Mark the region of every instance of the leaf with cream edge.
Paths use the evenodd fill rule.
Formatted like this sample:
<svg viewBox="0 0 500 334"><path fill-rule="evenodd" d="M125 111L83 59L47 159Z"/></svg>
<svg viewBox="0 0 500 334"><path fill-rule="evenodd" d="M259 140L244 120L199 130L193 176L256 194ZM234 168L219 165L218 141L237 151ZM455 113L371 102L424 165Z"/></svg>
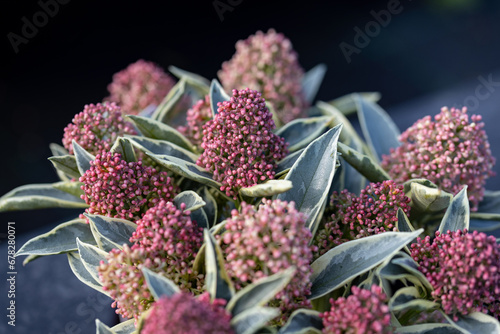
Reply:
<svg viewBox="0 0 500 334"><path fill-rule="evenodd" d="M174 282L167 278L159 274L154 272L147 268L143 267L141 269L144 276L146 280L147 286L150 291L156 300L159 300L162 296L170 297L176 293L180 293L180 289Z"/></svg>
<svg viewBox="0 0 500 334"><path fill-rule="evenodd" d="M400 146L399 137L401 133L392 119L379 105L373 102L369 101L358 95L355 99L357 108L358 116L363 134L375 158L381 161L383 155L389 155L391 148L396 148Z"/></svg>
<svg viewBox="0 0 500 334"><path fill-rule="evenodd" d="M304 150L305 149L301 149L290 154L281 160L277 162L277 166L275 170L274 170L276 174L275 175L276 178L288 172L300 156Z"/></svg>
<svg viewBox="0 0 500 334"><path fill-rule="evenodd" d="M121 155L121 159L126 161L129 162L136 162L137 158L135 154L134 149L128 138L122 137L120 137L116 139L116 140L112 147L111 146L110 152L114 153L118 153Z"/></svg>
<svg viewBox="0 0 500 334"><path fill-rule="evenodd" d="M49 144L50 151L52 152L53 157L58 157L65 156L69 155L69 153L64 147L60 145L55 143L50 143L52 144ZM58 176L61 181L70 181L73 177L66 174L61 171L56 167L56 171Z"/></svg>
<svg viewBox="0 0 500 334"><path fill-rule="evenodd" d="M453 195L437 188L437 187L432 184L428 184L425 180L419 179L406 181L404 185L406 190L408 183L410 187L410 192L404 191L407 195L412 201L412 206L422 211L429 212L439 212L443 210L448 207L453 197Z"/></svg>
<svg viewBox="0 0 500 334"><path fill-rule="evenodd" d="M218 81L217 79L213 79L210 86L210 103L213 117L218 113L218 103L221 102L225 101L229 101L231 97L226 93L221 85Z"/></svg>
<svg viewBox="0 0 500 334"><path fill-rule="evenodd" d="M103 323L98 319L95 320L96 326L96 334L115 334L117 333Z"/></svg>
<svg viewBox="0 0 500 334"><path fill-rule="evenodd" d="M359 96L368 101L376 103L380 100L381 96L380 92L361 92L357 93L353 93L345 95L330 101L328 103L332 105L337 108L340 112L346 116L356 113L357 110L356 99Z"/></svg>
<svg viewBox="0 0 500 334"><path fill-rule="evenodd" d="M286 324L279 330L279 334L322 334L321 330L323 329L323 322L318 311L306 309L298 309L293 312L290 317Z"/></svg>
<svg viewBox="0 0 500 334"><path fill-rule="evenodd" d="M50 231L33 238L26 242L16 254L16 256L27 255L52 255L75 251L78 250L76 239L77 238L87 243L95 245L96 242L91 231L90 226L86 223L84 219L75 219L59 225Z"/></svg>
<svg viewBox="0 0 500 334"><path fill-rule="evenodd" d="M88 206L82 199L74 196L64 191L54 188L53 184L31 184L18 187L12 190L0 198L0 212L23 210L27 210L51 208L87 208Z"/></svg>
<svg viewBox="0 0 500 334"><path fill-rule="evenodd" d="M88 286L108 296L108 293L104 291L100 282L100 281L95 279L89 272L84 265L78 253L79 252L71 252L67 253L68 261L71 269L75 276L82 282Z"/></svg>
<svg viewBox="0 0 500 334"><path fill-rule="evenodd" d="M395 254L408 243L412 241L415 237L422 233L423 228L411 233L399 232L387 232L347 242L333 248L319 258L311 264L312 273L311 277L312 285L310 299L317 299L340 287L349 281L373 268Z"/></svg>
<svg viewBox="0 0 500 334"><path fill-rule="evenodd" d="M276 196L277 199L290 202L294 200L297 210L305 214L307 218L306 224L314 235L317 228L318 218L322 213L321 210L327 200L328 192L334 176L336 168L337 150L337 143L342 126L336 126L308 145L294 164L284 179L291 181L293 185L292 189Z"/></svg>
<svg viewBox="0 0 500 334"><path fill-rule="evenodd" d="M199 156L190 151L183 148L169 141L138 136L128 136L127 138L129 139L132 145L141 151L159 155L167 155L176 157L190 162L195 163Z"/></svg>
<svg viewBox="0 0 500 334"><path fill-rule="evenodd" d="M180 103L186 91L186 78L181 78L171 89L160 104L158 106L151 117L151 119L165 124L172 124L171 120L174 116L175 106Z"/></svg>
<svg viewBox="0 0 500 334"><path fill-rule="evenodd" d="M303 94L304 94L305 98L308 103L312 103L320 87L328 67L324 64L318 64L304 74L301 85Z"/></svg>
<svg viewBox="0 0 500 334"><path fill-rule="evenodd" d="M249 197L264 197L276 195L287 191L293 188L292 182L289 180L280 180L272 179L274 180L269 180L263 183L257 184L253 186L245 188L242 188L238 191L243 195Z"/></svg>
<svg viewBox="0 0 500 334"><path fill-rule="evenodd" d="M52 156L47 159L51 162L58 172L61 172L70 177L78 179L81 175L77 165L75 155L64 155L62 156Z"/></svg>
<svg viewBox="0 0 500 334"><path fill-rule="evenodd" d="M299 118L288 123L275 131L275 134L285 139L288 144L288 148L289 152L293 152L305 147L324 133L332 119L332 116L318 116L320 117Z"/></svg>
<svg viewBox="0 0 500 334"><path fill-rule="evenodd" d="M370 157L359 152L340 142L338 142L338 150L341 154L342 158L353 167L362 175L367 178L371 182L382 182L386 180L391 180L390 176Z"/></svg>
<svg viewBox="0 0 500 334"><path fill-rule="evenodd" d="M279 310L275 308L265 307L254 307L245 311L232 318L230 323L236 334L253 334L262 327L269 321L275 318L280 314Z"/></svg>
<svg viewBox="0 0 500 334"><path fill-rule="evenodd" d="M448 230L453 232L458 230L469 229L469 225L470 217L469 201L467 195L467 185L464 185L464 187L453 199L447 209L444 216L438 229L440 233L447 233Z"/></svg>
<svg viewBox="0 0 500 334"><path fill-rule="evenodd" d="M483 334L487 333L490 334L500 334L500 325L499 321L495 318L486 314L480 312L476 312L465 315L458 315L459 321L454 321L447 315L441 312L450 323L452 325L463 333L466 334Z"/></svg>
<svg viewBox="0 0 500 334"><path fill-rule="evenodd" d="M107 262L106 257L108 253L107 253L93 245L85 243L81 241L77 238L77 242L78 250L80 257L82 263L89 273L95 280L99 282L99 274L98 269L100 265L101 261Z"/></svg>
<svg viewBox="0 0 500 334"><path fill-rule="evenodd" d="M76 181L60 181L62 182L57 182L52 184L52 186L56 189L63 191L69 194L78 198L82 198L80 197L85 194L81 187L83 183Z"/></svg>
<svg viewBox="0 0 500 334"><path fill-rule="evenodd" d="M91 161L95 160L95 156L87 151L82 147L74 140L73 139L72 144L72 145L78 169L81 175L85 174L86 171L91 168L90 161Z"/></svg>
<svg viewBox="0 0 500 334"><path fill-rule="evenodd" d="M203 96L209 94L210 85L210 81L207 79L199 75L179 68L172 65L168 67L168 70L178 78L184 79L185 83L194 87L198 90L199 95Z"/></svg>
<svg viewBox="0 0 500 334"><path fill-rule="evenodd" d="M135 323L135 319L130 319L112 327L111 330L116 334L133 334L137 333L136 330Z"/></svg>
<svg viewBox="0 0 500 334"><path fill-rule="evenodd" d="M209 222L209 226L213 226L217 223L218 211L218 207L217 202L213 196L207 188L208 187L203 187L197 191L198 195L200 193L203 200L206 204L203 208L207 216L207 218Z"/></svg>
<svg viewBox="0 0 500 334"><path fill-rule="evenodd" d="M188 190L189 191L184 191L175 196L173 200L173 202L179 209L181 204L185 204L185 208L184 210L194 211L199 209L206 205L206 202L196 193L194 191Z"/></svg>
<svg viewBox="0 0 500 334"><path fill-rule="evenodd" d="M422 299L419 292L415 286L409 286L398 289L390 299L388 305L391 311L396 312L405 311L410 309L420 311L425 311L434 310L439 308L439 304L428 300Z"/></svg>
<svg viewBox="0 0 500 334"><path fill-rule="evenodd" d="M459 330L453 326L448 324L436 323L427 323L425 324L421 324L408 326L398 327L395 332L399 334L463 334L462 330Z"/></svg>
<svg viewBox="0 0 500 334"><path fill-rule="evenodd" d="M94 237L97 243L98 247L106 251L109 251L113 248L122 249L124 244L131 246L130 238L137 227L136 224L127 220L123 219L85 213L84 215L88 218Z"/></svg>
<svg viewBox="0 0 500 334"><path fill-rule="evenodd" d="M205 251L204 249L205 257L205 281L206 289L209 293L212 300L221 298L229 301L233 296L235 291L231 280L227 274L224 265L224 258L220 248L212 234L206 229L204 229Z"/></svg>

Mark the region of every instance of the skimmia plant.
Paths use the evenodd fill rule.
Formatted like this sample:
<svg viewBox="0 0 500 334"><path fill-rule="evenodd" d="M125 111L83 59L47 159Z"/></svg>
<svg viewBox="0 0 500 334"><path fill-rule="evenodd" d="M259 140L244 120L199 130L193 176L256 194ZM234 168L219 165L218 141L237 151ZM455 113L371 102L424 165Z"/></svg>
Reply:
<svg viewBox="0 0 500 334"><path fill-rule="evenodd" d="M25 264L41 256L65 253L72 271L82 282L114 299L112 306L124 321L116 325L96 321L97 333L232 333L236 334L267 333L500 333L500 251L498 240L485 233L500 228L500 192L483 189L495 162L479 115L470 115L465 108L435 110L402 133L378 103L378 93L355 93L325 102L313 101L326 70L321 64L306 72L300 66L289 39L271 29L237 43L235 55L222 65L218 74L222 83L170 66L174 79L153 63L140 60L114 76L105 101L84 106L64 130L62 145L51 144L51 161L59 178L59 182L21 186L0 198L0 211L61 207L80 209L74 218L27 242L16 255L26 255ZM363 133L357 134L349 120L357 116Z"/></svg>

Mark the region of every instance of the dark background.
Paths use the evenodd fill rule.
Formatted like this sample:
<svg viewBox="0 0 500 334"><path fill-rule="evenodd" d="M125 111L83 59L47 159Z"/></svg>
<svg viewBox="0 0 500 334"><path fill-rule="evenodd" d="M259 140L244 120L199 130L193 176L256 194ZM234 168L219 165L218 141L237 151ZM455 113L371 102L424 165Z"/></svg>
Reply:
<svg viewBox="0 0 500 334"><path fill-rule="evenodd" d="M47 183L59 181L47 157L51 155L48 146L52 141L60 144L64 128L85 104L100 102L107 93L106 87L114 73L141 58L153 61L165 68L172 65L200 74L209 79L215 78L222 63L233 55L235 42L261 30L272 28L285 34L292 42L303 68L307 70L319 63L325 63L329 69L316 99L327 101L352 92L377 91L383 94L379 104L393 116L401 131L426 114L437 114L442 106L463 106L469 97L475 97L482 78L500 82L500 1L456 0L400 1L401 13L392 15L388 25L383 27L348 63L339 46L343 42L354 46L355 28L364 30L367 24L374 21L373 11L386 10L390 1L328 1L280 2L220 0L220 3L238 3L220 17L214 7L214 1L153 1L69 1L58 6L58 10L16 53L8 38L9 33L22 34L23 18L33 23L33 16L42 10L39 1L4 1L0 10L0 23L2 27L2 60L0 68L0 151L0 195L20 185L31 183ZM15 332L61 333L65 324L64 311L66 302L72 312L83 297L73 295L74 302L67 297L85 288L68 271L66 259L60 256L38 260L25 268L29 271L18 277L26 302L18 319L26 327L17 327ZM66 209L0 213L0 223L16 222L18 249L28 236L41 233L80 212ZM483 98L473 112L483 114L494 155L500 158L500 133L497 129L500 119L500 89L499 85L490 87L487 99ZM500 190L498 176L488 181L488 189ZM94 323L77 313L77 323L92 327ZM33 302L41 313L29 308ZM41 318L44 327L34 327ZM56 295L54 285L60 290L59 300ZM59 273L50 275L49 266ZM0 299L5 299L1 290Z"/></svg>

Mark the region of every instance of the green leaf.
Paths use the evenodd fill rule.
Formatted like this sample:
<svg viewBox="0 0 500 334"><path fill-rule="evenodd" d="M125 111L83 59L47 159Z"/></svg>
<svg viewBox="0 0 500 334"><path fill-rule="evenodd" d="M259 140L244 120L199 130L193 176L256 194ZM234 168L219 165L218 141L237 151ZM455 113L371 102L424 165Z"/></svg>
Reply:
<svg viewBox="0 0 500 334"><path fill-rule="evenodd" d="M0 198L0 212L21 210L25 210L49 208L87 208L88 206L83 200L64 191L54 188L53 184L32 184L18 187L9 192Z"/></svg>
<svg viewBox="0 0 500 334"><path fill-rule="evenodd" d="M410 187L410 192L406 195L412 199L412 206L416 207L423 211L430 212L439 212L448 207L453 197L453 195L437 188L434 184L426 182L428 180L422 179L416 179L405 182L404 186L405 188Z"/></svg>
<svg viewBox="0 0 500 334"><path fill-rule="evenodd" d="M190 151L187 150L169 141L153 139L145 137L135 136L129 136L128 138L131 142L133 146L144 152L160 155L167 155L176 157L180 159L188 161L194 163L196 163L198 156Z"/></svg>
<svg viewBox="0 0 500 334"><path fill-rule="evenodd" d="M234 296L234 288L230 279L226 272L224 265L224 258L220 248L212 234L206 229L204 229L205 249L205 279L206 289L209 293L212 300L220 298L224 299L228 301Z"/></svg>
<svg viewBox="0 0 500 334"><path fill-rule="evenodd" d="M165 277L160 274L154 272L147 268L143 267L142 271L146 280L148 288L151 292L156 300L157 300L164 296L170 297L177 293L181 293L179 287L172 281Z"/></svg>
<svg viewBox="0 0 500 334"><path fill-rule="evenodd" d="M311 278L312 284L311 294L308 299L316 299L340 287L349 281L373 268L395 254L408 243L424 231L420 229L412 233L398 232L387 232L347 242L332 249L313 262L311 266L312 272Z"/></svg>
<svg viewBox="0 0 500 334"><path fill-rule="evenodd" d="M136 331L135 323L135 319L129 319L111 328L111 330L115 332L115 334L134 334Z"/></svg>
<svg viewBox="0 0 500 334"><path fill-rule="evenodd" d="M277 180L273 179L250 187L245 188L241 188L239 191L242 195L250 197L263 197L276 195L287 191L293 188L292 182L288 180Z"/></svg>
<svg viewBox="0 0 500 334"><path fill-rule="evenodd" d="M341 130L341 126L337 126L315 140L305 149L287 174L285 180L291 181L293 185L292 189L276 196L283 201L294 201L298 211L303 212L307 217L307 224L313 233L317 229L316 223L319 215L324 204L327 199L329 188L331 184L336 170L337 144L338 137Z"/></svg>
<svg viewBox="0 0 500 334"><path fill-rule="evenodd" d="M500 333L500 324L498 320L486 314L479 312L475 312L467 315L458 315L459 320L455 322L450 317L443 313L443 314L449 322L463 333L470 334L483 334L487 333L496 334Z"/></svg>
<svg viewBox="0 0 500 334"><path fill-rule="evenodd" d="M218 104L219 102L228 101L230 100L230 96L225 92L223 88L220 84L217 79L213 79L210 86L210 99L212 114L214 117L218 112Z"/></svg>
<svg viewBox="0 0 500 334"><path fill-rule="evenodd" d="M463 332L448 324L436 323L428 323L426 324L421 324L408 326L400 327L396 329L395 333L406 334L462 334Z"/></svg>
<svg viewBox="0 0 500 334"><path fill-rule="evenodd" d="M172 156L162 155L157 155L146 153L149 157L167 169L175 173L205 185L220 189L221 185L220 183L212 179L212 175L204 169L200 167L195 164Z"/></svg>
<svg viewBox="0 0 500 334"><path fill-rule="evenodd" d="M77 237L77 244L80 257L83 264L92 277L97 281L99 281L99 276L98 269L100 265L101 261L107 262L106 255L107 257L107 253L93 245L83 242Z"/></svg>
<svg viewBox="0 0 500 334"><path fill-rule="evenodd" d="M172 127L159 121L150 118L134 115L127 115L128 118L132 120L142 134L146 137L153 139L165 140L174 144L191 152L194 152L195 149L188 139L183 135L179 131ZM137 142L137 137L130 137L135 138Z"/></svg>
<svg viewBox="0 0 500 334"><path fill-rule="evenodd" d="M167 69L179 79L184 79L186 83L193 86L198 88L201 95L207 95L209 92L210 81L207 79L199 75L179 68L171 65Z"/></svg>
<svg viewBox="0 0 500 334"><path fill-rule="evenodd" d="M327 68L326 64L318 64L307 72L305 74L302 80L302 91L305 97L305 98L308 103L312 103L322 82L326 72Z"/></svg>
<svg viewBox="0 0 500 334"><path fill-rule="evenodd" d="M81 188L83 184L82 182L72 181L62 181L60 182L54 183L52 184L54 188L65 192L69 194L78 198L80 198L80 196L84 195L84 191Z"/></svg>
<svg viewBox="0 0 500 334"><path fill-rule="evenodd" d="M64 155L62 156L53 156L48 158L48 159L58 171L63 173L70 177L78 179L81 175L77 165L75 155Z"/></svg>
<svg viewBox="0 0 500 334"><path fill-rule="evenodd" d="M407 216L401 208L398 208L397 214L398 220L396 224L397 230L400 232L414 232L415 230L408 218Z"/></svg>
<svg viewBox="0 0 500 334"><path fill-rule="evenodd" d="M80 175L82 175L91 167L90 162L91 161L95 160L95 156L90 153L87 151L82 147L74 140L73 139L72 144L73 150L77 165Z"/></svg>
<svg viewBox="0 0 500 334"><path fill-rule="evenodd" d="M422 291L426 295L434 290L432 286L425 276L418 268L418 264L412 259L410 255L401 251L395 256L390 261L393 265L398 266L404 270L412 276L406 276L407 281L408 280L417 286L421 286L423 290Z"/></svg>
<svg viewBox="0 0 500 334"><path fill-rule="evenodd" d="M346 161L354 168L371 182L382 182L391 179L389 175L370 157L359 152L340 142L338 142L338 150L341 154L341 157Z"/></svg>
<svg viewBox="0 0 500 334"><path fill-rule="evenodd" d="M96 244L89 225L85 223L85 219L75 219L59 225L50 231L31 239L22 246L16 254L16 256L27 255L33 255L37 256L44 255L52 255L76 251L78 248L76 241L76 237L89 244Z"/></svg>
<svg viewBox="0 0 500 334"><path fill-rule="evenodd" d="M206 204L203 208L207 216L207 218L209 222L209 226L213 226L217 223L218 211L218 207L217 202L213 196L206 187L204 187L197 192L201 195L203 200Z"/></svg>
<svg viewBox="0 0 500 334"><path fill-rule="evenodd" d="M179 209L181 205L181 203L185 204L185 208L184 210L194 211L199 209L205 206L206 202L196 193L194 191L188 190L189 191L184 191L180 193L174 197L173 202Z"/></svg>
<svg viewBox="0 0 500 334"><path fill-rule="evenodd" d="M263 307L254 307L243 312L232 318L230 323L236 334L252 334L265 325L269 321L276 317L280 314L279 310L275 308Z"/></svg>
<svg viewBox="0 0 500 334"><path fill-rule="evenodd" d="M305 147L324 133L327 128L330 121L332 121L332 117L328 116L320 116L318 117L302 118L293 120L277 130L275 134L285 139L285 142L289 143L288 149L291 153Z"/></svg>
<svg viewBox="0 0 500 334"><path fill-rule="evenodd" d="M62 146L58 144L54 143L50 143L49 146L51 153L52 151L53 156L60 156L69 155L69 152Z"/></svg>
<svg viewBox="0 0 500 334"><path fill-rule="evenodd" d="M318 311L306 309L298 309L293 312L290 317L286 324L279 330L279 334L315 334L313 333L321 334L321 330L323 329L323 322Z"/></svg>
<svg viewBox="0 0 500 334"><path fill-rule="evenodd" d="M395 312L402 311L410 309L420 311L426 311L436 309L440 306L436 303L428 300L420 299L420 294L416 287L411 286L399 288L389 301L388 305L391 311Z"/></svg>
<svg viewBox="0 0 500 334"><path fill-rule="evenodd" d="M31 255L27 256L22 262L23 266L25 266L29 263L35 260L44 256L45 255Z"/></svg>
<svg viewBox="0 0 500 334"><path fill-rule="evenodd" d="M96 334L116 334L116 332L111 329L103 323L98 319L95 320L96 324Z"/></svg>
<svg viewBox="0 0 500 334"><path fill-rule="evenodd" d="M113 218L99 215L87 214L83 214L89 219L90 226L94 229L92 231L99 247L105 250L112 248L122 249L124 244L131 246L130 238L137 227L136 224L127 220L118 218Z"/></svg>
<svg viewBox="0 0 500 334"><path fill-rule="evenodd" d="M453 232L458 230L469 229L469 222L470 218L469 213L469 201L467 195L467 185L464 185L464 187L453 199L448 207L439 227L439 233L447 233L448 230Z"/></svg>
<svg viewBox="0 0 500 334"><path fill-rule="evenodd" d="M121 159L126 161L129 162L136 162L137 160L134 150L134 149L128 138L122 137L118 137L120 138L117 138L114 144L111 148L110 151L113 153L117 153L121 154Z"/></svg>
<svg viewBox="0 0 500 334"><path fill-rule="evenodd" d="M191 212L190 216L192 221L196 222L198 226L199 227L209 229L211 226L205 210L202 208L199 209Z"/></svg>
<svg viewBox="0 0 500 334"><path fill-rule="evenodd" d="M175 116L176 106L181 102L186 90L186 78L181 78L168 93L167 95L156 109L150 119L166 124L171 124L170 120Z"/></svg>
<svg viewBox="0 0 500 334"><path fill-rule="evenodd" d="M228 303L226 309L231 312L233 317L247 310L257 306L262 306L269 302L278 293L283 290L292 278L296 271L296 267L291 267L286 270L281 272L261 279L254 283L249 285L238 291Z"/></svg>
<svg viewBox="0 0 500 334"><path fill-rule="evenodd" d="M374 156L380 160L382 159L382 156L390 154L390 149L399 147L401 144L399 141L400 132L396 125L387 113L376 103L366 100L361 96L357 96L355 99L356 101L358 116L363 134Z"/></svg>
<svg viewBox="0 0 500 334"><path fill-rule="evenodd" d="M72 271L79 280L85 284L98 291L108 296L108 293L103 290L101 283L92 276L86 268L83 263L78 252L71 252L67 253L68 259L69 264Z"/></svg>
<svg viewBox="0 0 500 334"><path fill-rule="evenodd" d="M380 93L376 92L361 92L359 93L353 93L346 95L340 97L328 102L330 104L335 107L346 116L354 113L357 111L356 98L360 95L364 100L372 102L378 102L381 97Z"/></svg>
<svg viewBox="0 0 500 334"><path fill-rule="evenodd" d="M277 162L277 167L275 170L275 176L276 178L288 172L300 156L304 150L305 149L301 149L290 154L281 160Z"/></svg>

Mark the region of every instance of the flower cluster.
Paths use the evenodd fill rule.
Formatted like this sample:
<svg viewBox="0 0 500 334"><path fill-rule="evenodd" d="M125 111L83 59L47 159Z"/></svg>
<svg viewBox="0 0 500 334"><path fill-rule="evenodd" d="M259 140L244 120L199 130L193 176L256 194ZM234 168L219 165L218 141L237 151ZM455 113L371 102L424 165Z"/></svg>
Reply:
<svg viewBox="0 0 500 334"><path fill-rule="evenodd" d="M202 235L202 230L190 219L189 212L184 210L185 206L181 205L181 209L176 208L173 203L162 200L156 206L149 209L141 220L137 222L137 229L129 240L134 244L130 247L125 244L123 250L113 249L107 257L107 263L101 263L99 269L100 277L104 288L115 301L112 306L117 308L117 312L126 317L136 317L149 308L153 300L152 296L145 283L141 268L147 268L162 275L176 283L182 290L194 292L201 290L203 284L202 276L192 270L194 260L203 240Z"/></svg>
<svg viewBox="0 0 500 334"><path fill-rule="evenodd" d="M166 172L158 172L153 167L143 166L142 161L134 162L125 162L119 153L103 152L102 154L98 154L94 160L90 162L91 167L78 180L83 183L82 188L84 193L81 197L90 207L86 209L87 213L134 220L140 219L147 209L153 206L162 199L167 200L172 199L178 190Z"/></svg>
<svg viewBox="0 0 500 334"><path fill-rule="evenodd" d="M271 306L279 306L287 315L296 308L311 306L306 298L310 293L311 283L309 279L311 272L312 248L308 244L312 234L305 224L305 216L296 210L293 202L288 203L280 200L263 200L257 211L250 205L243 202L241 212L233 211L225 226L226 231L222 238L223 243L222 247L227 260L226 265L228 274L235 282L235 287L239 289L261 278L266 277L295 266L296 272L286 288L276 295L275 299L271 302Z"/></svg>
<svg viewBox="0 0 500 334"><path fill-rule="evenodd" d="M228 90L249 87L263 93L264 97L273 105L281 122L285 124L298 117L305 117L308 105L303 95L301 83L304 73L298 62L296 53L293 49L290 41L282 34L271 29L266 33L260 31L246 39L238 41L236 45L236 52L231 60L224 62L218 75L224 87Z"/></svg>
<svg viewBox="0 0 500 334"><path fill-rule="evenodd" d="M391 149L390 155L383 157L382 165L396 181L401 183L413 178L425 178L435 183L441 189L456 195L462 188L464 184L468 185L468 196L472 204L471 209L477 210L478 203L483 199L485 180L495 174L492 170L496 160L491 155L490 146L479 115L472 115L469 120L466 106L461 109L443 107L438 115L434 116L434 122L429 115L421 119L401 134L399 139L403 145L395 149Z"/></svg>
<svg viewBox="0 0 500 334"><path fill-rule="evenodd" d="M113 75L113 81L108 86L108 90L110 94L105 100L107 100L118 103L126 114L138 114L146 108L152 105L156 107L163 99L174 85L175 83L172 77L166 73L159 67L153 63L141 59L136 62L131 64L125 69Z"/></svg>
<svg viewBox="0 0 500 334"><path fill-rule="evenodd" d="M498 318L500 314L500 247L496 242L495 238L479 232L467 233L467 230L453 232L449 231L445 234L436 233L435 239L431 242L431 237L427 236L423 239L417 237L417 242L411 245L411 255L419 265L419 269L427 278L434 288L432 295L435 301L441 304L444 312L453 316L457 321L457 314L468 314L476 311L489 313Z"/></svg>
<svg viewBox="0 0 500 334"><path fill-rule="evenodd" d="M120 107L113 103L98 103L85 105L83 111L74 116L72 122L65 127L62 142L65 148L73 155L72 139L74 140L87 151L95 155L103 151L108 151L111 147L117 138L126 134L136 134L132 124L124 120Z"/></svg>
<svg viewBox="0 0 500 334"><path fill-rule="evenodd" d="M211 108L210 97L208 94L205 98L200 100L187 111L187 118L186 116L187 126L179 126L178 130L192 142L197 147L201 146L203 138L203 125L212 118L212 113Z"/></svg>
<svg viewBox="0 0 500 334"><path fill-rule="evenodd" d="M360 196L350 193L344 189L339 195L336 191L332 196L330 207L331 206L334 212L326 222L323 228L317 232L315 240L318 247L318 251L314 257L319 257L332 248L347 241L361 238L366 236L378 234L383 232L396 230L397 214L399 207L408 215L410 210L409 204L411 200L404 194L403 186L397 184L391 180L378 183L372 183L362 190Z"/></svg>
<svg viewBox="0 0 500 334"><path fill-rule="evenodd" d="M234 90L230 101L218 102L218 112L213 119L208 121L203 127L203 141L201 146L204 151L196 163L213 173L213 179L222 183L221 190L225 192L228 196L236 198L239 189L243 187L249 187L269 179L273 179L275 174L273 170L276 166L276 162L285 157L287 153L286 146L284 139L276 135L272 131L275 127L271 114L265 105L265 101L259 92L247 88L243 90Z"/></svg>
<svg viewBox="0 0 500 334"><path fill-rule="evenodd" d="M390 311L387 302L387 298L380 287L373 284L370 290L364 289L354 286L351 289L352 294L346 298L342 297L336 300L330 299L331 309L319 316L323 319L323 334L339 334L343 333L350 334L388 334L393 333Z"/></svg>
<svg viewBox="0 0 500 334"><path fill-rule="evenodd" d="M163 297L156 301L145 321L144 327L141 331L142 334L232 334L234 331L230 325L231 316L224 308L225 300L221 299L215 299L211 304L209 294L202 294L198 298L194 298L190 295L185 293L177 293L170 297Z"/></svg>

